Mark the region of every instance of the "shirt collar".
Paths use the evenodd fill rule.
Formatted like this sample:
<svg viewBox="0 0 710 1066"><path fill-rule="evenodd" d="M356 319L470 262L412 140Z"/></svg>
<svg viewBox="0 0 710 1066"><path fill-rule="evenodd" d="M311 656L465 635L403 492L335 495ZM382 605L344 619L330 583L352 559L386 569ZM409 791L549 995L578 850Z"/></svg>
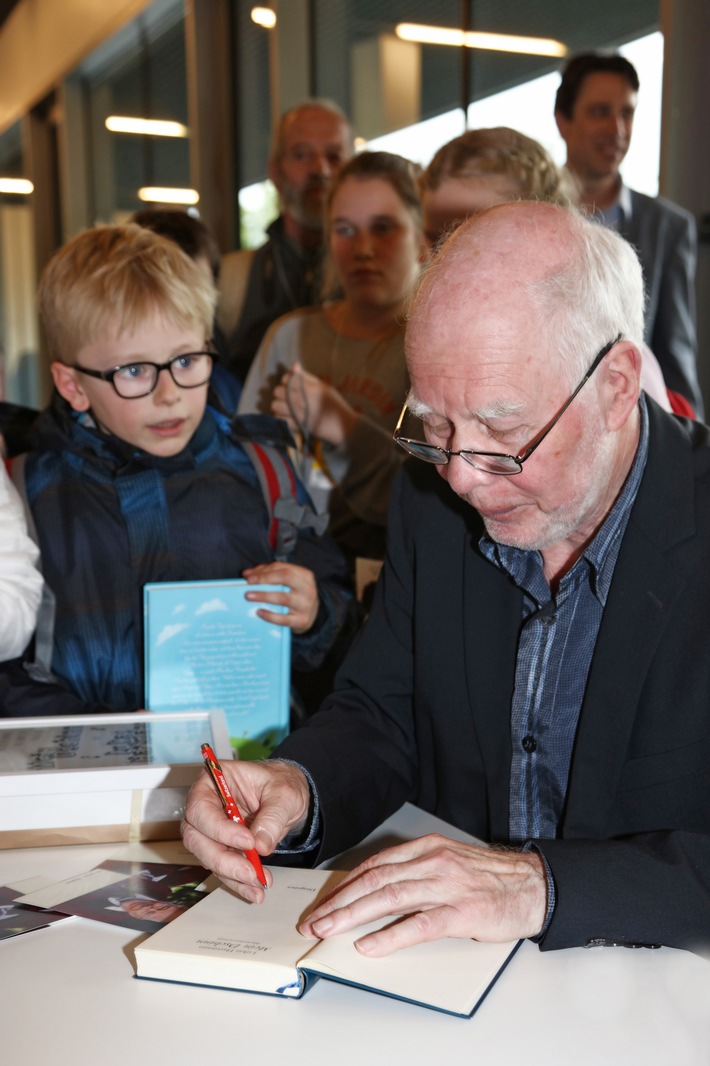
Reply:
<svg viewBox="0 0 710 1066"><path fill-rule="evenodd" d="M562 580L562 586L575 579L580 568L585 565L589 572L590 585L595 596L605 606L621 542L631 510L635 501L648 454L648 415L645 397L642 392L639 398L640 425L639 442L629 474L619 495L602 525L580 558ZM528 592L540 603L549 597L549 590L542 571L542 559L539 551L529 551L498 543L485 535L478 541L481 552L500 569L508 573L519 587ZM542 594L544 588L548 597Z"/></svg>
<svg viewBox="0 0 710 1066"><path fill-rule="evenodd" d="M630 223L633 211L630 190L621 182L616 201L606 209L595 211L594 216L608 227L620 231L624 230Z"/></svg>
<svg viewBox="0 0 710 1066"><path fill-rule="evenodd" d="M646 462L648 451L648 415L645 397L641 394L639 398L640 428L639 441L630 472L618 497L605 521L583 554L591 568L592 580L595 593L602 604L606 603L616 561L631 510L635 501Z"/></svg>
<svg viewBox="0 0 710 1066"><path fill-rule="evenodd" d="M621 183L618 200L617 201L623 215L624 220L627 222L631 220L633 211L632 210L632 201L629 188L622 183Z"/></svg>

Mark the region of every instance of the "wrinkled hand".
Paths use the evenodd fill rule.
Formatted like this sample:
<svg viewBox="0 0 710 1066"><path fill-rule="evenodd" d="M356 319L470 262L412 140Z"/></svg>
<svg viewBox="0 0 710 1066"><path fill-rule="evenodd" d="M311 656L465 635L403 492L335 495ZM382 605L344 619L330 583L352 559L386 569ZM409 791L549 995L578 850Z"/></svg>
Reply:
<svg viewBox="0 0 710 1066"><path fill-rule="evenodd" d="M239 825L226 817L220 800L207 772L203 772L188 794L186 813L180 829L186 847L201 864L215 873L225 885L249 902L258 903L264 900L264 891L251 864L244 856L243 851L255 848L261 856L268 856L284 836L291 831L305 827L310 801L309 785L303 773L295 766L274 760L266 762L222 762L221 766L237 805L248 825ZM267 882L272 883L272 873L265 867Z"/></svg>
<svg viewBox="0 0 710 1066"><path fill-rule="evenodd" d="M257 615L267 621L291 628L295 634L305 633L312 627L318 614L319 600L317 585L314 575L309 569L285 562L274 562L258 565L243 571L243 576L249 584L280 584L288 586L289 592L245 592L245 598L250 601L268 603L287 606L289 610L288 614L262 609L257 610Z"/></svg>
<svg viewBox="0 0 710 1066"><path fill-rule="evenodd" d="M307 936L328 937L385 917L406 916L356 941L356 946L365 956L380 957L413 944L450 937L470 938L498 943L538 934L544 925L547 903L547 883L542 859L537 852L524 853L466 844L434 834L384 850L359 866L301 923L300 932Z"/></svg>
<svg viewBox="0 0 710 1066"><path fill-rule="evenodd" d="M298 363L294 363L274 389L270 411L274 416L286 420L291 430L304 432L308 435L335 445L344 443L359 421L360 416L335 388L303 369Z"/></svg>

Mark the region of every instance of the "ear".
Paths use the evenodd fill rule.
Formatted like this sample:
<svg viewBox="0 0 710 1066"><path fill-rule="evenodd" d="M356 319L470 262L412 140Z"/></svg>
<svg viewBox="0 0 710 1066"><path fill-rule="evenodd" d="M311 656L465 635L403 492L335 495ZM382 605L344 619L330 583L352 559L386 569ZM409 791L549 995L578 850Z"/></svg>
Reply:
<svg viewBox="0 0 710 1066"><path fill-rule="evenodd" d="M569 124L569 120L560 110L555 110L554 115L559 134L566 143L566 133Z"/></svg>
<svg viewBox="0 0 710 1066"><path fill-rule="evenodd" d="M640 349L632 342L622 340L614 346L603 362L606 406L606 419L608 428L613 431L621 428L627 421L636 407L640 390L640 383L642 356Z"/></svg>
<svg viewBox="0 0 710 1066"><path fill-rule="evenodd" d="M53 362L50 367L51 372L55 386L60 394L71 406L75 410L80 412L88 410L90 406L90 402L82 387L78 373L73 367L59 362Z"/></svg>

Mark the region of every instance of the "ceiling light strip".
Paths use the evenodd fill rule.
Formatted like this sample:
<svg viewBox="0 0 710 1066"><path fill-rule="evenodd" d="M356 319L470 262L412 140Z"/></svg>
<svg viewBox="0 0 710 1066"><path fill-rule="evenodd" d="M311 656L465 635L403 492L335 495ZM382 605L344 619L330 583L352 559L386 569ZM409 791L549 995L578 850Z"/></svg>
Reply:
<svg viewBox="0 0 710 1066"><path fill-rule="evenodd" d="M175 121L145 119L134 117L113 115L106 118L105 125L109 131L116 132L179 138L185 138L189 136L189 130L185 125Z"/></svg>
<svg viewBox="0 0 710 1066"><path fill-rule="evenodd" d="M400 39L419 43L445 45L535 55L561 57L567 54L568 49L563 43L557 40L481 32L465 32L461 30L407 23L399 23L395 28L395 33Z"/></svg>
<svg viewBox="0 0 710 1066"><path fill-rule="evenodd" d="M0 177L0 193L5 194L24 195L28 195L32 193L34 189L33 183L27 179L13 178L4 178Z"/></svg>
<svg viewBox="0 0 710 1066"><path fill-rule="evenodd" d="M157 203L170 203L177 204L194 205L199 202L199 194L195 189L181 188L159 187L143 187L138 190L138 197L142 202Z"/></svg>

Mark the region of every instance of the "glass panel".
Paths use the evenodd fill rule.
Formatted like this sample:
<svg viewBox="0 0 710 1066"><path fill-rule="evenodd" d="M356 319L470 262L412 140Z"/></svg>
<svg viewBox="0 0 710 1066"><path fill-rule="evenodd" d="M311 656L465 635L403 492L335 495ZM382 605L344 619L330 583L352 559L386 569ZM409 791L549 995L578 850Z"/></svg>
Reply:
<svg viewBox="0 0 710 1066"><path fill-rule="evenodd" d="M235 36L234 49L236 57L238 86L237 112L238 118L237 154L239 179L240 243L242 247L256 247L264 241L266 228L278 213L278 203L275 189L266 178L271 136L271 97L269 77L269 41L272 30L256 25L250 18L251 4L238 4L234 16Z"/></svg>
<svg viewBox="0 0 710 1066"><path fill-rule="evenodd" d="M567 0L539 0L534 5L527 0L468 0L470 30L555 39L564 43L570 53L603 49L618 49L620 45L658 29L660 20L660 0L630 0L621 4L606 2L593 5ZM474 49L469 49L469 102L480 99L558 70L562 60L550 57L540 57Z"/></svg>
<svg viewBox="0 0 710 1066"><path fill-rule="evenodd" d="M419 23L448 27L460 26L460 0L388 0L387 4L374 0L316 0L314 50L317 93L335 100L353 119L356 134L370 140L402 127L449 111L460 103L460 64L456 50L401 41L393 35L395 27L400 22Z"/></svg>
<svg viewBox="0 0 710 1066"><path fill-rule="evenodd" d="M200 747L203 742L211 743L219 757L231 758L224 717L221 711L188 711L178 714L115 714L60 717L53 720L43 719L28 720L19 724L10 721L0 722L0 769L3 773L136 766L156 764L197 764L202 762Z"/></svg>
<svg viewBox="0 0 710 1066"><path fill-rule="evenodd" d="M33 213L31 196L17 194L0 194L0 400L6 400L28 407L37 407L39 390L36 360L39 340L35 304L35 255L33 235ZM0 136L0 177L19 178L25 177L21 130L19 121Z"/></svg>
<svg viewBox="0 0 710 1066"><path fill-rule="evenodd" d="M251 4L237 4L235 15L235 52L237 59L238 101L238 153L240 177L240 185L245 186L266 179L270 142L271 120L271 96L269 80L269 36L271 31L252 22L250 15Z"/></svg>
<svg viewBox="0 0 710 1066"><path fill-rule="evenodd" d="M105 43L82 64L80 71L86 87L90 128L92 182L95 200L93 216L97 222L119 221L143 205L137 191L145 187L189 188L189 139L185 137L154 136L140 133L109 132L104 125L109 115L173 121L187 127L187 94L184 25L181 3L163 2L151 6L147 12Z"/></svg>
<svg viewBox="0 0 710 1066"><path fill-rule="evenodd" d="M565 150L554 121L554 99L563 59L467 48L462 59L459 49L448 45L413 45L421 49L422 65L421 121L370 139L367 146L399 152L426 166L437 148L464 130L464 115L458 104L461 99L469 99L468 127L509 125L541 141L559 163L564 162ZM629 184L651 195L657 194L660 135L660 102L662 71L662 36L657 32L632 41L659 23L659 0L635 0L627 5L590 8L564 0L545 0L533 6L526 0L469 0L468 5L434 3L420 4L408 9L407 20L455 29L548 38L562 42L571 52L616 47L638 67L642 86L632 147L623 170ZM443 68L448 71L446 89L429 84ZM380 11L400 15L397 2L378 6ZM338 5L363 11L363 3Z"/></svg>

